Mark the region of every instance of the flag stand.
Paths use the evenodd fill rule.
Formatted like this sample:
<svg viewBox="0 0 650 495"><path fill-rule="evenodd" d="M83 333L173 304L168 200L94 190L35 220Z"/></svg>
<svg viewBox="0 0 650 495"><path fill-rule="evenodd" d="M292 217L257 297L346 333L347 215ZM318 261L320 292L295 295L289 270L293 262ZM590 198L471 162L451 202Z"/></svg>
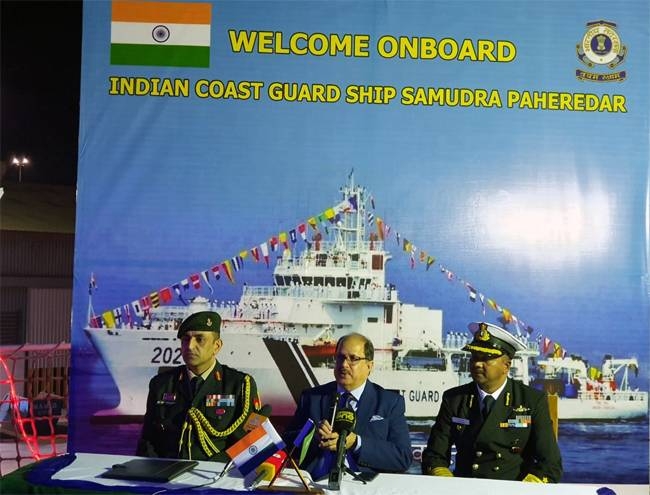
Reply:
<svg viewBox="0 0 650 495"><path fill-rule="evenodd" d="M267 486L261 486L257 489L268 491L288 492L297 493L303 493L319 495L325 494L322 488L310 487L307 481L300 471L300 469L291 455L288 454L273 478ZM283 468L286 466L287 462L290 462L293 468L298 475L302 483L303 487L287 486L273 486L274 483L279 476Z"/></svg>

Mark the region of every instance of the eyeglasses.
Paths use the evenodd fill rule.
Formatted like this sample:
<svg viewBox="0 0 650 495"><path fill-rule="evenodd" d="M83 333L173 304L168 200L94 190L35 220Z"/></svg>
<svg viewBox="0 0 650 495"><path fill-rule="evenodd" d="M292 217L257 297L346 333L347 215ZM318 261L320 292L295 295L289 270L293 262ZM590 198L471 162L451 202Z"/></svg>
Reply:
<svg viewBox="0 0 650 495"><path fill-rule="evenodd" d="M347 361L350 366L354 366L356 365L361 361L365 360L369 360L369 359L365 357L361 357L354 355L349 355L337 354L335 357L337 363L341 364L342 362Z"/></svg>

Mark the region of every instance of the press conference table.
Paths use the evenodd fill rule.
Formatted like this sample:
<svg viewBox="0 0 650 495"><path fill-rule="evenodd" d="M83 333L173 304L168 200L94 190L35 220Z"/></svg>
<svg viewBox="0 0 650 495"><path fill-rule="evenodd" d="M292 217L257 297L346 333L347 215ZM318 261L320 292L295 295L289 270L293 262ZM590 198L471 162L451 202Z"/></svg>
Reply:
<svg viewBox="0 0 650 495"><path fill-rule="evenodd" d="M98 477L113 465L125 462L135 457L121 455L78 453L44 461L42 467L49 466L49 471L38 472L38 465L25 475L26 480L24 493L85 493L97 492L153 494L159 492L168 494L171 489L176 493L211 494L231 494L247 490L254 472L245 479L234 469L221 479L216 480L224 465L219 463L201 462L191 471L165 484L125 481ZM326 494L357 495L381 494L386 495L426 495L457 495L475 492L505 495L645 495L649 493L647 485L540 484L477 479L432 477L409 474L382 474L365 485L345 474L339 492L327 490L327 480L312 485L324 490ZM299 478L293 469L286 469L275 484L279 487L301 487ZM261 494L270 492L257 489L248 493ZM0 487L2 494L7 493L6 488L15 484L5 484L5 491ZM283 490L274 493L290 493ZM603 490L604 486L611 491ZM308 473L302 473L308 478Z"/></svg>

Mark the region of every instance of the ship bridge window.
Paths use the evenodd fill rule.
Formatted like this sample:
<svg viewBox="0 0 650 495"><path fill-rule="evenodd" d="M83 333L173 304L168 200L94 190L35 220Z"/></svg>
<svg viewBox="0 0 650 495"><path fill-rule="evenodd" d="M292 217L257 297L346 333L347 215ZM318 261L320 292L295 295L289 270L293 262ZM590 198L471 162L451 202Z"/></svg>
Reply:
<svg viewBox="0 0 650 495"><path fill-rule="evenodd" d="M325 286L327 286L334 287L335 283L335 281L334 277L325 277Z"/></svg>
<svg viewBox="0 0 650 495"><path fill-rule="evenodd" d="M384 321L389 324L392 323L393 317L393 305L388 304L384 308Z"/></svg>
<svg viewBox="0 0 650 495"><path fill-rule="evenodd" d="M291 277L289 276L284 276L284 285L285 285L289 286L291 281Z"/></svg>
<svg viewBox="0 0 650 495"><path fill-rule="evenodd" d="M300 276L296 275L294 275L292 276L292 280L294 284L295 285L299 285L301 284L301 280Z"/></svg>
<svg viewBox="0 0 650 495"><path fill-rule="evenodd" d="M383 255L378 254L374 254L373 256L372 254L372 269L375 270L382 270L383 268Z"/></svg>
<svg viewBox="0 0 650 495"><path fill-rule="evenodd" d="M284 284L282 276L276 275L275 278L275 285L279 286L283 286Z"/></svg>
<svg viewBox="0 0 650 495"><path fill-rule="evenodd" d="M322 267L326 266L327 262L327 254L321 253L320 253L316 255L316 266L322 266Z"/></svg>
<svg viewBox="0 0 650 495"><path fill-rule="evenodd" d="M302 283L305 285L311 285L313 281L313 278L310 276L303 276L302 279Z"/></svg>
<svg viewBox="0 0 650 495"><path fill-rule="evenodd" d="M337 277L336 280L336 287L346 287L346 278L344 277Z"/></svg>
<svg viewBox="0 0 650 495"><path fill-rule="evenodd" d="M350 289L353 287L353 281L352 277L347 277L347 288Z"/></svg>
<svg viewBox="0 0 650 495"><path fill-rule="evenodd" d="M324 285L324 281L323 277L316 276L318 277L314 277L314 285L317 286L322 286Z"/></svg>
<svg viewBox="0 0 650 495"><path fill-rule="evenodd" d="M350 259L353 261L359 261L359 254L357 253L355 253L350 255Z"/></svg>
<svg viewBox="0 0 650 495"><path fill-rule="evenodd" d="M368 317L367 320L368 323L376 323L378 322L378 318L376 317Z"/></svg>

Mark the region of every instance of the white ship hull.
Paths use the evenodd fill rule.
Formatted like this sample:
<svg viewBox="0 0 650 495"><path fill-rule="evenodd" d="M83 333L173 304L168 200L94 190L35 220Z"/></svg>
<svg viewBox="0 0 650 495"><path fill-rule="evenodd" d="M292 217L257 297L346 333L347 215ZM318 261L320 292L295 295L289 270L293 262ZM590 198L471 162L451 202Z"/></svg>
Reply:
<svg viewBox="0 0 650 495"><path fill-rule="evenodd" d="M643 392L638 392L632 400L627 393L625 397L616 398L608 400L602 399L598 399L562 398L558 400L558 417L562 420L632 420L645 418L648 414L648 402L647 393Z"/></svg>
<svg viewBox="0 0 650 495"><path fill-rule="evenodd" d="M220 362L250 374L256 380L263 402L271 405L275 416L290 416L295 412L297 395L305 388L333 381L333 370L327 366L312 367L300 347L294 342L264 338L259 335L236 335L223 332L224 346L219 355ZM114 329L109 332L98 329L87 329L88 335L104 361L119 391L119 403L115 408L98 412L97 415L138 417L144 415L149 380L162 368L183 364L180 354L179 343L172 331L133 329ZM437 416L443 391L461 383L459 373L450 371L376 369L370 378L385 388L399 391L405 399L407 417L429 418ZM285 354L292 354L285 360L283 370L275 364L278 359L284 359Z"/></svg>

